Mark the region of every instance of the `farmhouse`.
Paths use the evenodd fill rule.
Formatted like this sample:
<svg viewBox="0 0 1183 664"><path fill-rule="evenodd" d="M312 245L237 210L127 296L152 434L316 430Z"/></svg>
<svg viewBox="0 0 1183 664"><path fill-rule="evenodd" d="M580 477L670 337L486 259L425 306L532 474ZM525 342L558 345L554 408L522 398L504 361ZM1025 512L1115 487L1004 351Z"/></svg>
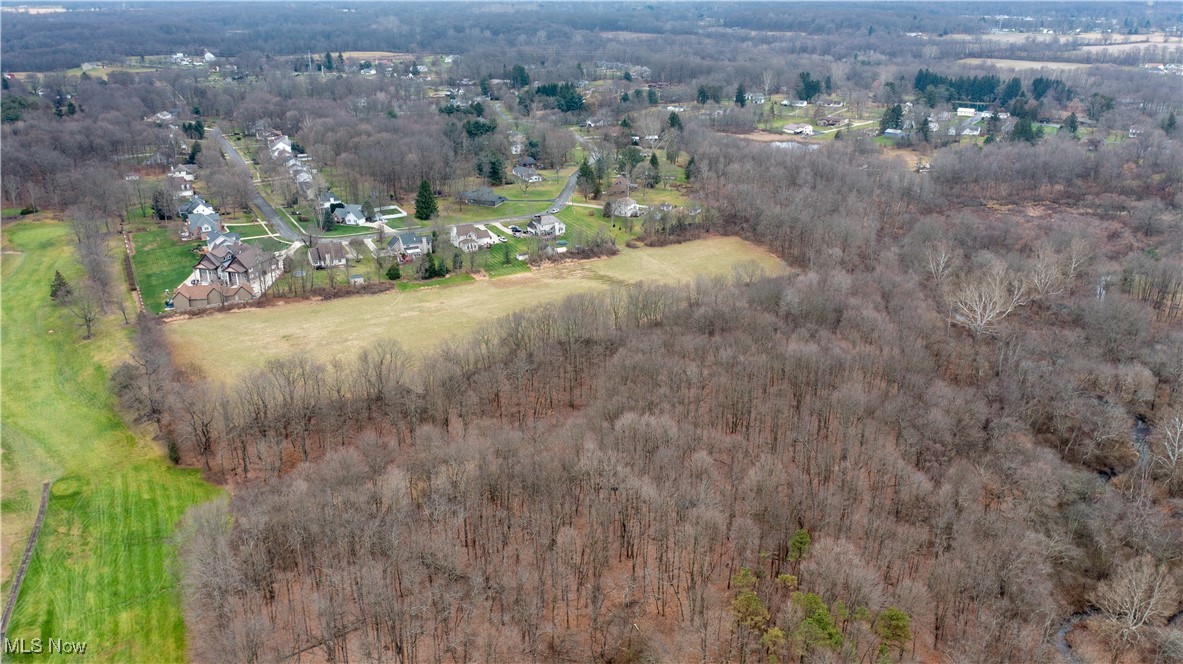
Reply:
<svg viewBox="0 0 1183 664"><path fill-rule="evenodd" d="M784 132L795 135L810 136L814 135L814 130L811 124L805 123L792 123L784 126Z"/></svg>
<svg viewBox="0 0 1183 664"><path fill-rule="evenodd" d="M558 236L562 235L566 232L566 228L565 224L553 215L546 214L538 216L527 225L528 232L534 235L543 236Z"/></svg>
<svg viewBox="0 0 1183 664"><path fill-rule="evenodd" d="M506 201L506 197L498 194L488 187L481 187L473 190L462 192L460 196L462 202L470 204L491 207L497 207Z"/></svg>
<svg viewBox="0 0 1183 664"><path fill-rule="evenodd" d="M355 226L367 220L361 206L356 204L350 204L336 209L332 214L337 223Z"/></svg>
<svg viewBox="0 0 1183 664"><path fill-rule="evenodd" d="M326 242L315 246L309 249L308 256L309 262L314 268L321 269L345 266L347 262L346 252L343 245L338 242Z"/></svg>
<svg viewBox="0 0 1183 664"><path fill-rule="evenodd" d="M495 241L493 236L489 231L471 224L461 224L453 227L452 226L450 238L452 244L463 251L471 253L489 246Z"/></svg>

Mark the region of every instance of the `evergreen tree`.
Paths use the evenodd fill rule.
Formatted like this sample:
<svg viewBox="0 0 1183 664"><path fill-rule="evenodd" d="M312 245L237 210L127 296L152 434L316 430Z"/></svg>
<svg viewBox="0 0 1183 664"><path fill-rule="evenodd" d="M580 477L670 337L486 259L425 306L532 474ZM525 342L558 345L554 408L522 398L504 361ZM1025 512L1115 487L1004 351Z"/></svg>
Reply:
<svg viewBox="0 0 1183 664"><path fill-rule="evenodd" d="M657 156L656 151L651 153L649 162L651 167L655 169L659 169L659 161Z"/></svg>
<svg viewBox="0 0 1183 664"><path fill-rule="evenodd" d="M505 171L503 162L500 156L494 155L489 158L487 171L486 171L489 182L495 186L501 185L505 183Z"/></svg>
<svg viewBox="0 0 1183 664"><path fill-rule="evenodd" d="M700 85L697 91L696 102L701 105L707 103L709 97L709 93L705 85Z"/></svg>
<svg viewBox="0 0 1183 664"><path fill-rule="evenodd" d="M415 218L424 221L430 220L437 214L438 208L434 193L428 180L423 180L420 184L415 202Z"/></svg>
<svg viewBox="0 0 1183 664"><path fill-rule="evenodd" d="M201 152L201 145L199 141L194 141L186 161L187 164L196 164L197 155Z"/></svg>
<svg viewBox="0 0 1183 664"><path fill-rule="evenodd" d="M324 55L324 61L323 66L324 70L329 71L333 71L333 58L332 54L328 50Z"/></svg>
<svg viewBox="0 0 1183 664"><path fill-rule="evenodd" d="M1025 141L1031 143L1038 142L1039 134L1029 118L1024 117L1017 121L1010 135L1010 140L1015 141Z"/></svg>
<svg viewBox="0 0 1183 664"><path fill-rule="evenodd" d="M1077 133L1079 125L1077 117L1075 113L1071 113L1065 121L1064 126L1069 132L1073 134Z"/></svg>
<svg viewBox="0 0 1183 664"><path fill-rule="evenodd" d="M585 159L579 167L576 183L578 188L584 195L586 199L593 191L598 181L594 171L586 159Z"/></svg>
<svg viewBox="0 0 1183 664"><path fill-rule="evenodd" d="M798 99L805 101L810 101L820 93L822 89L822 82L814 79L809 72L800 72L798 78L798 82L795 87L795 91Z"/></svg>
<svg viewBox="0 0 1183 664"><path fill-rule="evenodd" d="M50 295L52 300L59 301L63 301L72 294L72 288L59 271L55 270L55 274L51 283L51 290Z"/></svg>
<svg viewBox="0 0 1183 664"><path fill-rule="evenodd" d="M633 78L630 72L626 70L623 74L622 78L623 78L624 81L632 82Z"/></svg>
<svg viewBox="0 0 1183 664"><path fill-rule="evenodd" d="M902 126L903 110L902 105L895 104L885 112L880 121L880 135L888 129L898 129Z"/></svg>
<svg viewBox="0 0 1183 664"><path fill-rule="evenodd" d="M1023 91L1021 82L1019 78L1013 77L1007 84L999 96L998 101L999 105L1004 106L1011 101L1018 98L1022 95Z"/></svg>
<svg viewBox="0 0 1183 664"><path fill-rule="evenodd" d="M620 99L621 103L629 103L630 99L631 99L629 94L630 93L626 91L621 95Z"/></svg>
<svg viewBox="0 0 1183 664"><path fill-rule="evenodd" d="M658 94L655 89L649 87L647 95L647 101L649 105L655 105L659 103L659 99Z"/></svg>
<svg viewBox="0 0 1183 664"><path fill-rule="evenodd" d="M747 102L746 93L746 89L743 83L741 82L736 89L734 100L737 106L741 108L745 107Z"/></svg>
<svg viewBox="0 0 1183 664"><path fill-rule="evenodd" d="M336 225L336 218L334 217L332 209L326 209L322 218L322 229L326 232L332 231Z"/></svg>
<svg viewBox="0 0 1183 664"><path fill-rule="evenodd" d="M388 279L393 281L401 279L401 271L397 261L390 265L385 274Z"/></svg>
<svg viewBox="0 0 1183 664"><path fill-rule="evenodd" d="M1169 114L1163 125L1164 132L1168 135L1172 135L1175 131L1177 127L1177 119L1174 111L1172 110Z"/></svg>
<svg viewBox="0 0 1183 664"><path fill-rule="evenodd" d="M671 111L668 120L668 124L670 128L676 130L680 131L683 129L683 125L679 115L676 111Z"/></svg>
<svg viewBox="0 0 1183 664"><path fill-rule="evenodd" d="M684 168L685 178L688 182L692 180L696 174L696 168L695 159L692 155Z"/></svg>

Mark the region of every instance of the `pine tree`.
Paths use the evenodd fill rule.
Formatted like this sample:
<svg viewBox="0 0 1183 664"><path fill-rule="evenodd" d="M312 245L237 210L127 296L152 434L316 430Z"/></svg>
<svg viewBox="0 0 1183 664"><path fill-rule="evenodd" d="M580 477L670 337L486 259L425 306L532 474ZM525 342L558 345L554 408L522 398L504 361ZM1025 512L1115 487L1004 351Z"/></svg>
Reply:
<svg viewBox="0 0 1183 664"><path fill-rule="evenodd" d="M655 105L659 103L659 99L658 94L655 89L649 87L647 95L647 101L649 105Z"/></svg>
<svg viewBox="0 0 1183 664"><path fill-rule="evenodd" d="M1168 135L1172 135L1177 127L1177 119L1174 111L1172 109L1163 125L1164 132Z"/></svg>
<svg viewBox="0 0 1183 664"><path fill-rule="evenodd" d="M734 98L736 105L742 108L746 106L746 88L742 82L737 86Z"/></svg>
<svg viewBox="0 0 1183 664"><path fill-rule="evenodd" d="M324 56L324 62L323 66L326 71L333 71L333 58L332 54L327 50Z"/></svg>
<svg viewBox="0 0 1183 664"><path fill-rule="evenodd" d="M494 155L488 160L487 176L490 183L495 186L505 184L505 174L504 167L501 157Z"/></svg>
<svg viewBox="0 0 1183 664"><path fill-rule="evenodd" d="M386 273L386 277L392 281L401 279L401 270L396 260L387 270Z"/></svg>
<svg viewBox="0 0 1183 664"><path fill-rule="evenodd" d="M1071 113L1065 121L1064 125L1068 130L1070 132L1074 134L1078 131L1079 124L1078 123L1078 119L1075 113Z"/></svg>
<svg viewBox="0 0 1183 664"><path fill-rule="evenodd" d="M60 272L56 270L51 285L50 297L56 301L62 301L68 298L72 294L72 289L68 282L63 277Z"/></svg>
<svg viewBox="0 0 1183 664"><path fill-rule="evenodd" d="M679 115L676 111L671 111L668 120L668 124L670 128L676 130L680 131L683 129L683 125Z"/></svg>
<svg viewBox="0 0 1183 664"><path fill-rule="evenodd" d="M436 200L430 184L427 180L423 180L419 187L415 202L415 218L424 221L430 220L437 214L438 208Z"/></svg>
<svg viewBox="0 0 1183 664"><path fill-rule="evenodd" d="M692 155L684 168L685 176L686 181L691 181L696 174L696 169L695 160Z"/></svg>

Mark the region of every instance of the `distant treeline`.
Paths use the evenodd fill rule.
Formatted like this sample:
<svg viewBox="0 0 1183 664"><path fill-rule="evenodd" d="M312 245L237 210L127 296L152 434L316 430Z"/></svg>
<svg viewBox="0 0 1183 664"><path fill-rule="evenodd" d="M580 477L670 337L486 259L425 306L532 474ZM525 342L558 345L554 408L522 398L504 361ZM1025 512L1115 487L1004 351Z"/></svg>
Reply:
<svg viewBox="0 0 1183 664"><path fill-rule="evenodd" d="M825 3L783 5L746 3L638 5L614 3L561 3L555 2L503 11L488 4L464 3L462 13L448 3L366 3L346 9L332 4L222 3L212 6L159 3L108 5L49 15L5 14L2 42L5 71L48 71L77 67L88 61L117 61L130 57L210 51L226 58L248 53L276 56L349 50L385 50L399 52L466 53L477 47L516 48L560 43L569 51L575 33L619 31L665 37L711 33L730 35L733 29L803 33L815 36L858 34L866 38L915 32L935 34L980 33L999 25L995 20L986 25L983 16L1031 14L1030 6L1021 3L944 5L940 3L893 5ZM1061 32L1094 25L1080 16L1118 20L1126 32L1163 28L1172 17L1149 12L1134 3L1070 3L1040 7L1041 25Z"/></svg>

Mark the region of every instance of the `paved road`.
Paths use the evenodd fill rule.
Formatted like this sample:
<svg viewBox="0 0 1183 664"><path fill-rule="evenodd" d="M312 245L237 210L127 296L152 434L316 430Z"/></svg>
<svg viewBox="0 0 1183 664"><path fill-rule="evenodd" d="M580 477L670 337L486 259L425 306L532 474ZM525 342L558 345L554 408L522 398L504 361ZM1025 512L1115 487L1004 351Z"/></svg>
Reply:
<svg viewBox="0 0 1183 664"><path fill-rule="evenodd" d="M259 191L257 184L253 184L254 190L251 200L252 205L263 215L280 236L291 243L301 241L301 234L291 227L287 220L268 203ZM217 140L229 160L251 172L250 166L242 156L217 128L207 128L207 134Z"/></svg>

